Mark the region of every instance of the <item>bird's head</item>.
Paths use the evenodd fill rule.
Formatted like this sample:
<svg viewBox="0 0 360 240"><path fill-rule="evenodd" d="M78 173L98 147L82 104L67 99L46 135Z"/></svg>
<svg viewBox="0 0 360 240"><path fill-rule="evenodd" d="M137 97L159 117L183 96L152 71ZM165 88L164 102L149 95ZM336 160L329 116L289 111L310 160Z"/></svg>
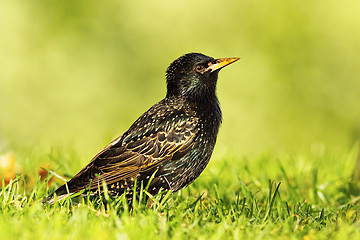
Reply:
<svg viewBox="0 0 360 240"><path fill-rule="evenodd" d="M170 64L166 72L167 86L167 97L178 96L195 99L202 98L208 94L215 94L218 75L219 70L228 65L240 59L238 58L223 58L217 59L198 53L189 53L180 57Z"/></svg>

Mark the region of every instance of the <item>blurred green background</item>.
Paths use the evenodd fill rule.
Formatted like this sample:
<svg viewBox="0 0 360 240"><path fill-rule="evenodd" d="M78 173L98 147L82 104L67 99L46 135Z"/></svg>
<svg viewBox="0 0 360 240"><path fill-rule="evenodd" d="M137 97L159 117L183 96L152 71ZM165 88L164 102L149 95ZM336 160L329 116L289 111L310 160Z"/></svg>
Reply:
<svg viewBox="0 0 360 240"><path fill-rule="evenodd" d="M55 146L64 146L74 148L86 162L101 148L127 129L133 121L155 103L165 96L165 70L172 60L187 52L200 52L213 57L242 57L240 61L222 70L219 76L218 93L223 111L224 122L221 128L215 155L231 154L240 155L259 152L307 149L348 148L352 146L360 130L360 2L355 0L291 1L287 0L269 1L264 0L148 1L40 1L2 0L0 4L0 145L39 146L49 149Z"/></svg>

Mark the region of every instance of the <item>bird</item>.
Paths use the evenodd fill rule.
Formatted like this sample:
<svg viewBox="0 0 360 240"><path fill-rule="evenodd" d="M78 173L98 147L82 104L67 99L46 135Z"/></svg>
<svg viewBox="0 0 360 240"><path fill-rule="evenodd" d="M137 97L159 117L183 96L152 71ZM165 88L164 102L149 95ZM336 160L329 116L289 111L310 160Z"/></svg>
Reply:
<svg viewBox="0 0 360 240"><path fill-rule="evenodd" d="M200 53L188 53L181 56L171 63L166 71L166 78L167 90L165 98L154 105L143 114L131 125L129 129L99 152L82 170L43 201L51 204L81 191L94 195L103 193L105 184L109 195L114 197L119 196L125 192L130 199L133 191L141 191L140 186L148 186L147 191L154 196L161 191L168 191L175 192L192 183L201 173L207 165L213 152L222 118L222 114L216 92L218 73L224 67L240 59L236 57L215 59Z"/></svg>

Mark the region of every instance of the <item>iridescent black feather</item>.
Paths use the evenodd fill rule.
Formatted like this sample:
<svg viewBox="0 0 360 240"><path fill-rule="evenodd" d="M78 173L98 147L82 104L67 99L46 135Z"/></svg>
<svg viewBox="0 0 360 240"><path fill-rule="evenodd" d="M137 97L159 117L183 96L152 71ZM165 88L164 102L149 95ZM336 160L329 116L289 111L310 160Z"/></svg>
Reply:
<svg viewBox="0 0 360 240"><path fill-rule="evenodd" d="M76 193L84 189L97 194L103 190L101 186L105 181L109 194L115 196L133 190L135 179L137 180L137 191L141 185L146 186L150 178L154 176L147 191L154 195L161 189L175 192L194 181L204 169L208 163L213 151L222 117L218 100L216 96L216 85L219 67L215 68L216 60L212 58L199 53L190 53L179 58L170 65L166 72L167 86L167 94L165 98L153 106L135 121L129 129L123 135L116 139L101 151L76 175L65 185L58 188L55 192L58 197L58 200L70 194ZM53 199L51 195L46 200L53 204Z"/></svg>

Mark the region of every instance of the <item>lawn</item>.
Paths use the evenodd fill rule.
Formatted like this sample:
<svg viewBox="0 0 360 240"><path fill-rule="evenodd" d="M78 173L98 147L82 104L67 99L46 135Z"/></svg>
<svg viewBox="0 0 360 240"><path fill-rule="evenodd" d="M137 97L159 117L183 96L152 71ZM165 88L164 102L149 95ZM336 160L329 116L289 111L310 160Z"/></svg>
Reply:
<svg viewBox="0 0 360 240"><path fill-rule="evenodd" d="M357 148L341 153L335 153L323 148L313 149L304 153L275 154L268 152L252 156L244 156L230 155L212 160L201 176L191 185L174 194L168 193L162 199L158 196L152 197L152 207L147 203L144 195L140 197L140 202L133 202L133 209L129 209L123 197L109 199L106 195L99 199L67 199L53 206L41 204L41 200L61 184L62 180L51 174L43 181L37 172L33 171L40 162L48 160L51 164L57 162L54 172L58 172L62 175L66 174L67 165L74 154L67 150L59 150L37 155L34 151L14 152L18 163L22 165L23 173L0 190L0 205L1 209L0 222L1 239L186 239L360 239L359 200L360 187L357 177L353 174L357 153ZM49 184L51 177L54 181Z"/></svg>

